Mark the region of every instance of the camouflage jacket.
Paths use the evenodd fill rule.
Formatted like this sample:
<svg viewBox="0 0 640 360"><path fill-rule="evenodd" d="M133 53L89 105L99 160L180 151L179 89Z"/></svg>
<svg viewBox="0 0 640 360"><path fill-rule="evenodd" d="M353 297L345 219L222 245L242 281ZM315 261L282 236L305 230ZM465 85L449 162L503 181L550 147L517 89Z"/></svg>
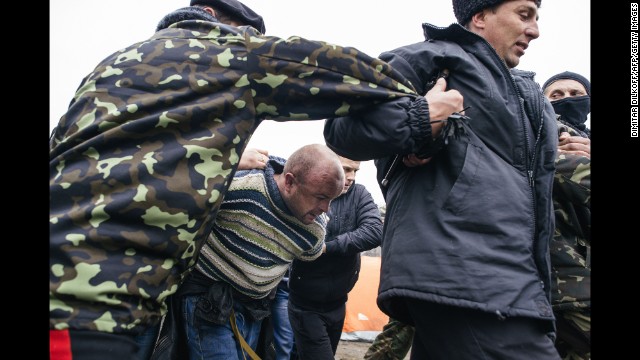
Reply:
<svg viewBox="0 0 640 360"><path fill-rule="evenodd" d="M590 254L591 250L590 239L590 158L581 156L559 153L556 158L556 169L553 187L553 199L556 223L555 232L550 248L552 272L552 304L554 311L572 310L590 308ZM573 136L582 136L576 130L558 122L558 135L562 132L568 132Z"/></svg>
<svg viewBox="0 0 640 360"><path fill-rule="evenodd" d="M210 21L184 20L157 32L150 38L109 55L84 79L50 140L50 329L82 329L135 334L156 323L166 310L164 300L176 290L187 271L194 263L236 169L240 157L252 133L263 119L284 120L317 120L379 107L391 116L405 118L406 129L419 140L430 136L426 100L416 95L410 83L385 63L352 48L294 37L285 39L263 35L250 27L233 27Z"/></svg>

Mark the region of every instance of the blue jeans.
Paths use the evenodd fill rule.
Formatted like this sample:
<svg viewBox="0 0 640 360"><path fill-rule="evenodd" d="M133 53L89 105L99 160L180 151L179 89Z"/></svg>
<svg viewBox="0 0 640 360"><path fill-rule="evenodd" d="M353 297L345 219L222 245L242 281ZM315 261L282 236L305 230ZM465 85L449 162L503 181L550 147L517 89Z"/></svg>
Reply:
<svg viewBox="0 0 640 360"><path fill-rule="evenodd" d="M151 355L153 349L155 345L156 340L160 327L159 323L157 325L149 327L146 331L140 334L135 337L135 341L138 345L137 358L140 360L148 360Z"/></svg>
<svg viewBox="0 0 640 360"><path fill-rule="evenodd" d="M198 318L196 320L195 311L197 302L200 296L196 295L187 295L182 298L183 313L189 350L189 359L194 360L217 359L244 360L240 343L235 337L229 321L222 325L217 324ZM244 306L238 302L234 302L234 308L238 330L248 344L255 350L256 348L262 321L253 321L246 315Z"/></svg>
<svg viewBox="0 0 640 360"><path fill-rule="evenodd" d="M294 343L293 332L289 320L287 302L288 304L289 293L287 289L281 288L280 285L277 289L276 294L271 306L271 312L273 327L274 343L276 355L275 360L289 360Z"/></svg>

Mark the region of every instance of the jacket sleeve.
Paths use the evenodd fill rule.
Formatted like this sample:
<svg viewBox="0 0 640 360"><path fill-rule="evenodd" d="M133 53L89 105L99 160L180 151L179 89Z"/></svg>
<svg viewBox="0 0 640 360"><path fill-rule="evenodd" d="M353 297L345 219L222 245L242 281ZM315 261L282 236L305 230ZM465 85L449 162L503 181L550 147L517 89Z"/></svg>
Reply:
<svg viewBox="0 0 640 360"><path fill-rule="evenodd" d="M553 188L553 195L554 203L558 208L555 209L556 215L564 213L561 219L556 219L556 228L559 223L564 223L571 227L573 232L579 235L584 239L590 243L591 238L590 233L591 225L590 198L590 158L582 156L557 152L555 162L555 168ZM577 131L558 122L558 134L565 131L570 133L572 136L579 135Z"/></svg>
<svg viewBox="0 0 640 360"><path fill-rule="evenodd" d="M292 118L299 120L325 119L329 117L344 116L362 111L372 105L387 102L402 102L405 107L418 107L415 103L419 97L409 82L400 74L383 61L372 57L352 47L344 47L320 41L307 40L299 37L290 37L285 39L246 32L246 38L248 71L246 81L238 82L237 86L248 86L253 93L254 106L258 117L275 120L288 120Z"/></svg>
<svg viewBox="0 0 640 360"><path fill-rule="evenodd" d="M572 209L564 216L569 216L569 219L556 220L556 227L559 220L568 223L576 234L581 234L582 237L590 243L591 235L590 188L590 159L586 157L569 154L564 154L558 153L556 160L556 171L554 175L553 192L554 201L560 204L561 208ZM556 214L558 213L558 209L556 209Z"/></svg>
<svg viewBox="0 0 640 360"><path fill-rule="evenodd" d="M360 186L354 190L359 190L358 195L353 197L357 199L350 210L355 211L357 220L357 228L352 231L343 233L326 242L327 248L325 253L335 255L351 255L375 248L380 245L382 236L382 230L383 226L379 210L368 190L364 186Z"/></svg>
<svg viewBox="0 0 640 360"><path fill-rule="evenodd" d="M554 194L560 194L569 201L580 206L585 206L590 210L590 158L566 153L557 152L555 161L554 190ZM567 132L572 136L581 136L579 132L557 121L558 127L558 133Z"/></svg>
<svg viewBox="0 0 640 360"><path fill-rule="evenodd" d="M382 104L357 113L346 116L328 119L325 124L324 134L327 145L340 155L356 160L362 161L391 156L395 154L406 154L417 153L432 142L431 127L427 101L424 97L420 96L414 101L399 101ZM425 85L429 76L427 70L416 73L415 68L406 59L409 55L399 48L397 51L384 53L379 57L389 64L396 71L402 73L412 87L417 84L416 88L420 94L426 91Z"/></svg>
<svg viewBox="0 0 640 360"><path fill-rule="evenodd" d="M590 159L586 157L562 153L558 153L555 163L556 165L556 171L554 181L554 192L560 192L573 203L590 208Z"/></svg>

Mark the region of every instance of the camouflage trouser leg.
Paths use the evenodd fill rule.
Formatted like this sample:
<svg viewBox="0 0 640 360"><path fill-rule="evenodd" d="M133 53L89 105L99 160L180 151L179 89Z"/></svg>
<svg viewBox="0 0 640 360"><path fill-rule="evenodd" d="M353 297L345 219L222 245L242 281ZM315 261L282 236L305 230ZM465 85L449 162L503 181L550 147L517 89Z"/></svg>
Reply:
<svg viewBox="0 0 640 360"><path fill-rule="evenodd" d="M390 318L389 322L383 327L383 331L377 336L372 344L367 351L364 357L365 360L401 360L405 358L411 347L415 331L414 327Z"/></svg>
<svg viewBox="0 0 640 360"><path fill-rule="evenodd" d="M555 345L560 355L563 360L591 360L590 349L590 331L591 323L590 310L584 311L568 311L556 312L557 339Z"/></svg>

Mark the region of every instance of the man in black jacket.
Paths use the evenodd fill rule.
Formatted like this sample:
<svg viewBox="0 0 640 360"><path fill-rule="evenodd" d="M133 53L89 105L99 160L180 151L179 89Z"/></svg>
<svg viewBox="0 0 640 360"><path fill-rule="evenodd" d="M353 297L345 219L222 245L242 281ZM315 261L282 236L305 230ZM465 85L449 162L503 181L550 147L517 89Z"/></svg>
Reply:
<svg viewBox="0 0 640 360"><path fill-rule="evenodd" d="M457 22L445 28L424 24L425 42L412 44L384 53L380 57L406 76L421 94L447 86L460 92L464 98L464 116L449 117L441 137L414 155L408 145L412 137L401 129L403 120L375 113L327 120L324 132L328 145L340 155L358 160L377 159L378 178L384 185L387 207L382 245L381 277L377 302L381 310L393 318L416 327L411 353L411 359L560 359L554 347L554 317L550 300L550 270L549 247L554 227L552 192L555 153L559 144L553 108L533 79L533 73L514 69L532 41L540 35L537 22L540 0L452 0ZM438 120L430 113L430 121Z"/></svg>
<svg viewBox="0 0 640 360"><path fill-rule="evenodd" d="M380 245L383 227L379 210L368 190L362 184L355 184L355 175L360 166L360 162L342 157L340 158L345 174L345 185L342 194L332 201L328 212L329 220L322 255L316 260L306 263L295 260L292 264L289 285L290 290L288 307L289 315L299 359L310 360L333 360L341 335L345 317L347 295L358 279L361 261L360 252L372 249Z"/></svg>

